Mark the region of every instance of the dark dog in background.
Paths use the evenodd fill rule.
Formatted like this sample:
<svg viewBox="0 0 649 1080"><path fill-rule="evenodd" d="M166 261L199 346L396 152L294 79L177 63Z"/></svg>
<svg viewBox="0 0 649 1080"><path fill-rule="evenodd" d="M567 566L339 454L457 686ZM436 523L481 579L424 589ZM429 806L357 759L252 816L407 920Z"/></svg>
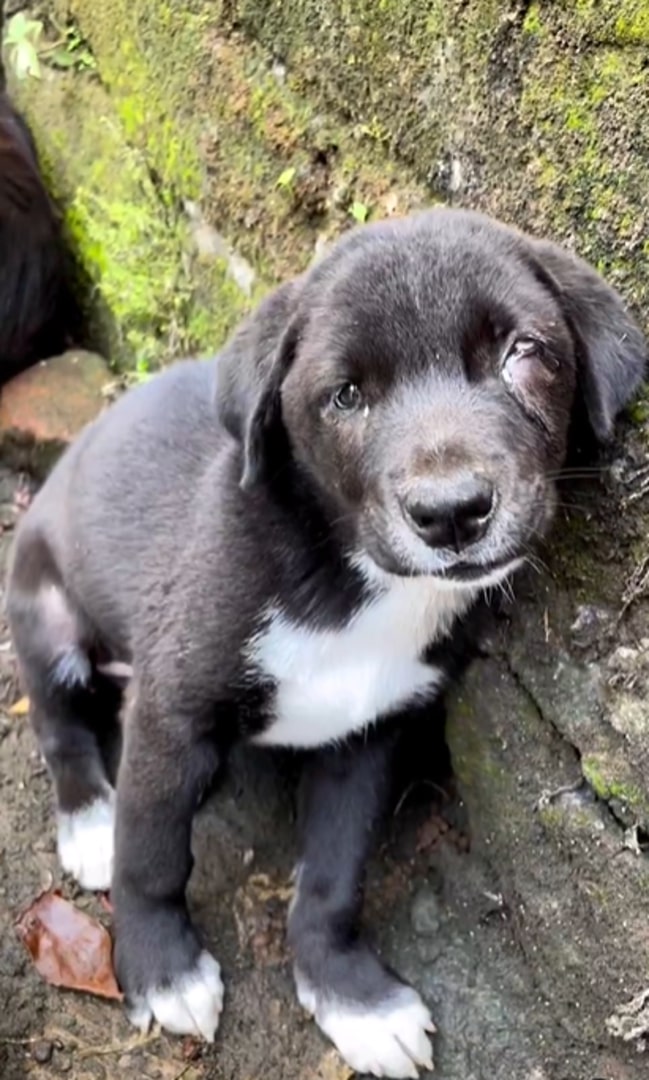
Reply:
<svg viewBox="0 0 649 1080"><path fill-rule="evenodd" d="M39 360L63 352L78 331L79 318L70 283L71 269L62 236L59 216L41 177L36 151L29 129L5 92L0 92L0 385Z"/></svg>
<svg viewBox="0 0 649 1080"><path fill-rule="evenodd" d="M456 634L480 594L516 571L550 523L575 410L584 408L597 439L606 440L645 372L645 342L618 295L588 266L550 243L536 241L475 213L436 210L351 231L303 276L272 293L234 335L216 362L184 362L129 393L88 428L62 459L24 517L15 542L8 591L10 623L35 728L56 787L61 865L88 888L113 888L116 968L135 1023L146 1028L154 1018L171 1031L214 1037L224 996L218 964L203 947L187 912L185 893L192 866L190 839L193 812L233 739L303 749L306 763L301 811L302 847L288 929L299 999L355 1070L394 1077L414 1076L431 1062L431 1017L419 995L381 962L358 931L364 866L389 785L393 731L412 704L435 699L449 678ZM117 703L116 682L129 675L117 793L110 784L99 747L100 726Z"/></svg>

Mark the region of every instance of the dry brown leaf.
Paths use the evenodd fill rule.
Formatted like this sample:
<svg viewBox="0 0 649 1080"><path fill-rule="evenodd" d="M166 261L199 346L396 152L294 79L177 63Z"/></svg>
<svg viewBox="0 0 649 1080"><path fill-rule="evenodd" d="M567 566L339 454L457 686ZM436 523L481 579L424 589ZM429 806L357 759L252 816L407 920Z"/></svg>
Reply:
<svg viewBox="0 0 649 1080"><path fill-rule="evenodd" d="M102 997L121 1000L123 996L118 988L113 969L111 939L106 929L96 920L78 909L56 890L48 890L40 895L21 915L15 925L19 937L29 952L40 975L51 985L87 992Z"/></svg>
<svg viewBox="0 0 649 1080"><path fill-rule="evenodd" d="M9 715L13 717L20 717L25 716L28 714L30 706L29 698L27 696L23 696L10 707L8 711Z"/></svg>
<svg viewBox="0 0 649 1080"><path fill-rule="evenodd" d="M332 1049L326 1051L318 1063L314 1072L312 1067L307 1068L301 1073L300 1080L350 1080L354 1075L354 1070L344 1062L336 1050Z"/></svg>

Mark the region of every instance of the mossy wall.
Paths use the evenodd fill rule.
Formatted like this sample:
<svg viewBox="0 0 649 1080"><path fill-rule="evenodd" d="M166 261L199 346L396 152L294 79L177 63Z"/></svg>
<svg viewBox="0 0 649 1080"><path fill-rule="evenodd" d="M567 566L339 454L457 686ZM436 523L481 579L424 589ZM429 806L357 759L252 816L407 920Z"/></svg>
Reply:
<svg viewBox="0 0 649 1080"><path fill-rule="evenodd" d="M649 109L646 87L646 67L649 54L649 4L633 0L567 0L551 3L519 3L496 0L415 0L405 6L392 0L279 0L241 0L223 5L229 25L235 24L289 61L296 87L345 115L350 124L373 125L389 153L408 166L433 197L482 207L519 224L569 240L643 304L647 290L646 219L641 220L645 189Z"/></svg>
<svg viewBox="0 0 649 1080"><path fill-rule="evenodd" d="M438 200L474 206L574 245L621 287L642 313L649 288L645 196L649 117L645 70L649 56L648 3L583 0L567 3L524 3L499 0L412 0L406 5L387 0L197 0L181 4L163 0L46 0L34 6L52 40L67 20L77 26L95 57L96 72L61 76L83 120L70 132L66 111L44 125L40 107L45 95L30 85L15 86L54 165L55 179L68 198L73 236L118 325L115 359L123 363L215 348L249 304L270 284L302 269L318 244L356 220L401 212ZM188 199L255 272L254 283L241 292L223 246L211 258L197 257L186 215Z"/></svg>

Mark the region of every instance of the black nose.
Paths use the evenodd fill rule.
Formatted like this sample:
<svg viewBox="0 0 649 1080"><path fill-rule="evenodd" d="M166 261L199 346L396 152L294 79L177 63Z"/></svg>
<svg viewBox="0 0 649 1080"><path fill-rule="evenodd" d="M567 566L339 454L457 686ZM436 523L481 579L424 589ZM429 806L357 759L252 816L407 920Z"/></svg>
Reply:
<svg viewBox="0 0 649 1080"><path fill-rule="evenodd" d="M487 531L494 500L494 488L486 477L473 474L462 474L462 476L419 481L408 493L403 502L403 512L412 529L430 548L449 547L457 552L482 538Z"/></svg>

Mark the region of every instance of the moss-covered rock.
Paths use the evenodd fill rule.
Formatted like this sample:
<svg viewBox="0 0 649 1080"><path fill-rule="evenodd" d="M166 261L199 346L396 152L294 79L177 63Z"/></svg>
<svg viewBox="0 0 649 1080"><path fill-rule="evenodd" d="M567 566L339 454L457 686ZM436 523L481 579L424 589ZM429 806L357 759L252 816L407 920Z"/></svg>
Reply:
<svg viewBox="0 0 649 1080"><path fill-rule="evenodd" d="M649 291L646 251L645 168L649 102L644 91L644 67L648 58L647 5L643 2L509 5L501 0L414 1L405 9L390 0L352 5L342 0L233 0L194 0L181 6L162 0L53 1L43 6L59 23L71 19L87 40L128 150L146 167L161 227L182 233L184 201L197 201L206 217L255 268L260 289L299 270L312 258L315 243L350 224L353 206L363 217L402 211L438 199L478 206L524 226L564 238L605 271L642 310ZM173 323L173 332L161 335L173 352L216 345L246 305L222 283L230 281L221 265L199 291L198 314L192 308L193 280L183 273L182 240L169 236L176 278L161 258L160 302L150 305L154 340L161 336L156 322ZM125 236L140 228L130 213L113 208ZM72 220L82 234L86 207ZM176 282L169 305L169 276Z"/></svg>
<svg viewBox="0 0 649 1080"><path fill-rule="evenodd" d="M50 70L44 65L43 78L19 84L10 79L11 88L37 135L42 166L64 210L67 233L79 261L94 290L93 310L96 336L116 367L135 366L144 369L168 355L213 349L215 340L223 337L245 309L248 298L231 284L224 257L202 265L191 248L191 237L185 216L160 190L144 152L127 140L118 112L103 86L92 76Z"/></svg>
<svg viewBox="0 0 649 1080"><path fill-rule="evenodd" d="M605 1040L606 1020L617 1006L632 998L645 983L649 957L645 930L649 869L646 859L638 854L608 807L614 789L591 759L581 758L550 724L526 688L499 662L492 659L475 663L465 683L451 701L448 734L454 762L471 817L474 845L499 867L499 880L511 909L522 947L533 964L541 993L553 1002L554 1013L574 1038L595 1044Z"/></svg>
<svg viewBox="0 0 649 1080"><path fill-rule="evenodd" d="M378 130L351 128L295 92L284 69L260 48L221 28L213 4L129 3L113 0L100 6L79 0L61 0L46 6L50 40L72 21L94 54L97 74L47 71L48 44L43 51L45 83L13 83L12 89L30 118L55 188L64 198L72 241L113 321L112 357L123 366L146 365L170 356L215 349L248 307L272 284L301 270L312 258L317 245L358 221L423 205L427 192L387 157ZM197 207L206 229L216 229L226 255L195 251L187 207ZM231 256L250 265L250 287L242 290L233 271Z"/></svg>
<svg viewBox="0 0 649 1080"><path fill-rule="evenodd" d="M394 157L406 163L433 196L484 208L522 225L566 239L625 288L642 312L648 296L647 227L645 191L649 102L646 92L646 66L649 55L649 4L640 0L515 5L495 0L451 0L447 3L415 0L404 9L392 0L352 4L342 0L238 0L220 6L224 23L239 26L288 62L293 84L358 125L373 125Z"/></svg>

